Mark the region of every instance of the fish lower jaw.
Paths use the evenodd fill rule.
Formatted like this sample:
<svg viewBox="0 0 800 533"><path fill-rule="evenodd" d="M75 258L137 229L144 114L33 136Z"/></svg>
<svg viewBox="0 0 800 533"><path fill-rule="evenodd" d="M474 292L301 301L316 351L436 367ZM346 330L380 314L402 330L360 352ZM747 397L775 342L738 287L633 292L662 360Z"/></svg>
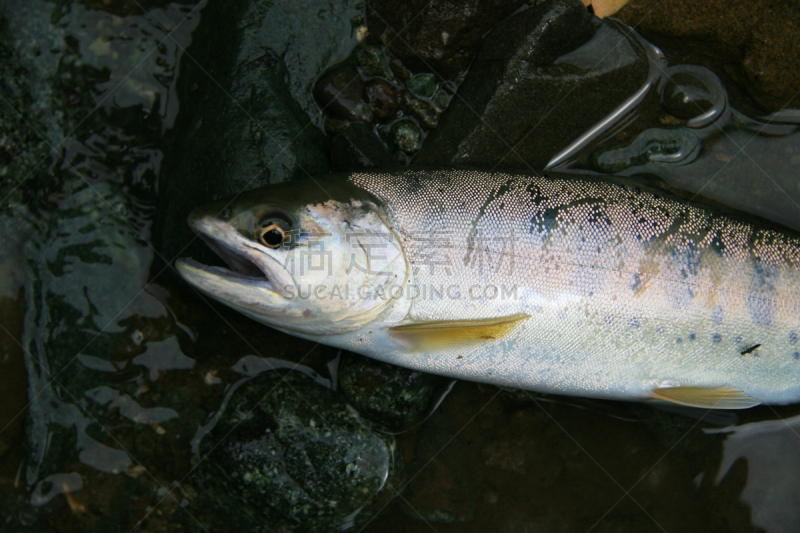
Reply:
<svg viewBox="0 0 800 533"><path fill-rule="evenodd" d="M191 283L199 288L203 288L201 285L193 281L192 271L199 271L207 275L223 279L227 282L244 284L268 289L277 293L272 283L265 274L255 275L245 274L225 267L205 265L191 258L182 258L177 260L176 265L180 274Z"/></svg>

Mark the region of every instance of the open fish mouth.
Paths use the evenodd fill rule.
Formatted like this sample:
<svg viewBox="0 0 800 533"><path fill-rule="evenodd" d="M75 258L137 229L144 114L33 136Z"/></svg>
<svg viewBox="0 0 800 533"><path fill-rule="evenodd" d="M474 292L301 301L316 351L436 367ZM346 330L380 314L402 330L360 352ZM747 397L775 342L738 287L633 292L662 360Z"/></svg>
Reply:
<svg viewBox="0 0 800 533"><path fill-rule="evenodd" d="M252 284L257 284L271 287L268 271L257 264L249 255L228 244L224 241L219 241L203 233L199 233L200 237L211 250L225 262L228 268L218 266L204 265L192 259L186 259L195 267L229 278Z"/></svg>
<svg viewBox="0 0 800 533"><path fill-rule="evenodd" d="M179 259L176 263L179 273L188 281L199 288L217 297L237 290L226 286L234 285L256 287L276 292L276 282L280 282L281 286L294 285L294 281L280 262L270 256L257 244L243 236L230 224L207 217L192 219L190 226L214 252L223 260L227 267L203 264L191 258Z"/></svg>

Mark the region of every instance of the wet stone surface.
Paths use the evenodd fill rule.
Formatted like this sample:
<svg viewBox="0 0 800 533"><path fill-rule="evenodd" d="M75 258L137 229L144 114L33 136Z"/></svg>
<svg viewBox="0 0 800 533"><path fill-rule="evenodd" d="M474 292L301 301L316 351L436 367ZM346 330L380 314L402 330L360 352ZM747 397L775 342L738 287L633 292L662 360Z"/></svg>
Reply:
<svg viewBox="0 0 800 533"><path fill-rule="evenodd" d="M213 428L199 440L195 480L203 489L203 495L234 527L253 532L328 532L351 526L354 520L364 520L366 516L355 516L372 502L389 478L395 476L392 438L375 433L340 397L299 371L283 374L268 372L252 379L233 390Z"/></svg>
<svg viewBox="0 0 800 533"><path fill-rule="evenodd" d="M347 124L343 131L332 138L331 147L332 169L338 171L349 171L377 167L389 167L397 164L388 149L368 126L360 123Z"/></svg>
<svg viewBox="0 0 800 533"><path fill-rule="evenodd" d="M542 169L552 156L575 140L575 132L585 130L603 118L641 86L648 74L649 66L643 50L620 30L591 16L579 0L558 0L544 2L514 15L493 29L486 39L455 99L441 118L439 126L429 137L415 162L427 165L469 165L490 168Z"/></svg>
<svg viewBox="0 0 800 533"><path fill-rule="evenodd" d="M525 3L518 0L472 0L456 3L445 0L413 0L409 2L400 0L379 0L368 3L367 23L372 32L403 62L418 71L431 71L443 78L453 78L468 67L486 32Z"/></svg>
<svg viewBox="0 0 800 533"><path fill-rule="evenodd" d="M707 55L717 56L720 60L715 66L719 74L726 74L745 87L750 97L768 113L785 107L798 107L797 94L800 89L800 71L797 66L800 55L800 4L793 2L774 2L767 0L709 0L699 3L692 0L678 0L666 2L655 0L643 0L626 4L616 15L626 23L634 25L643 36L658 46L686 50L705 50Z"/></svg>
<svg viewBox="0 0 800 533"><path fill-rule="evenodd" d="M354 67L346 66L335 67L320 78L314 86L314 96L322 110L334 118L354 122L373 122L373 111L371 106L361 98L366 94L363 81Z"/></svg>
<svg viewBox="0 0 800 533"><path fill-rule="evenodd" d="M341 38L351 32L351 19L360 13L351 0L332 7L326 0L308 0L303 2L277 3L262 1L239 2L229 9L222 2L209 2L202 10L200 23L183 63L177 91L181 102L181 112L174 131L173 143L163 167L165 178L160 189L159 227L163 228L160 248L171 260L193 236L185 223L186 213L199 205L262 185L326 173L330 170L326 137L310 120L318 111L311 97L311 84L329 65L346 57L356 41ZM197 244L188 251L198 258L208 253L203 245Z"/></svg>
<svg viewBox="0 0 800 533"><path fill-rule="evenodd" d="M377 361L358 355L344 352L340 361L338 373L340 390L357 410L389 430L396 431L422 421L429 413L447 381L445 378L398 367Z"/></svg>

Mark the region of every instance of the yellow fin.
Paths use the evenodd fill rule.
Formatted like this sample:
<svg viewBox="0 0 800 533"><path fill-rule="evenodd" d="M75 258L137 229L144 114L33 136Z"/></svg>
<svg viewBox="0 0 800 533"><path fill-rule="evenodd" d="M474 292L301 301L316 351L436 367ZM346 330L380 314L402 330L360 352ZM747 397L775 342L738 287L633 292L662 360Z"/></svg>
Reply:
<svg viewBox="0 0 800 533"><path fill-rule="evenodd" d="M526 314L517 314L509 316L494 318L424 322L397 326L389 328L391 336L402 340L408 343L412 349L421 350L485 341L495 340L510 332L517 323L530 317Z"/></svg>
<svg viewBox="0 0 800 533"><path fill-rule="evenodd" d="M652 391L652 397L658 399L685 406L710 409L746 409L760 404L761 402L737 388L725 386L713 387L678 386L676 387L661 387Z"/></svg>

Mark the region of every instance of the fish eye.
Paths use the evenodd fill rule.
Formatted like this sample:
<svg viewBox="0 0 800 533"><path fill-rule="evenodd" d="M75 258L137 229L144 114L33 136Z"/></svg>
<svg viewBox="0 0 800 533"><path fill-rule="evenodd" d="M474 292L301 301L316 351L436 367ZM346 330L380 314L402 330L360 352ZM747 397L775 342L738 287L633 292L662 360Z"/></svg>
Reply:
<svg viewBox="0 0 800 533"><path fill-rule="evenodd" d="M256 240L260 243L270 248L275 249L281 246L285 240L290 230L289 224L285 220L274 218L268 218L256 229Z"/></svg>

